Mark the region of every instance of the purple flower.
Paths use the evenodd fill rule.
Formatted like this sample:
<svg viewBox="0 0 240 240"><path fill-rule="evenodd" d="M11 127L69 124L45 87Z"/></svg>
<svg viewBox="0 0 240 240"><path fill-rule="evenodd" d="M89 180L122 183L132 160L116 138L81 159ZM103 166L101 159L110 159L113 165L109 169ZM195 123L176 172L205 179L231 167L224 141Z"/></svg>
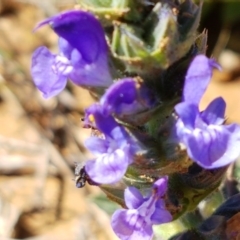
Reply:
<svg viewBox="0 0 240 240"><path fill-rule="evenodd" d="M120 80L113 84L106 92L102 97L100 101L106 114L114 114L119 117L122 117L126 115L132 115L141 112L145 111L153 107L156 102L155 96L151 90L145 86L141 80L130 78L126 78L121 80Z"/></svg>
<svg viewBox="0 0 240 240"><path fill-rule="evenodd" d="M128 208L127 210L125 209L118 210L113 214L111 224L114 231L118 237L122 240L145 240L152 239L153 233L152 226L155 224L161 224L169 222L173 219L170 213L165 207L165 203L162 197L166 194L168 178L166 177L161 178L154 183L151 195L147 197L143 197L139 190L134 187L128 187L125 191L124 195L125 203Z"/></svg>
<svg viewBox="0 0 240 240"><path fill-rule="evenodd" d="M224 117L226 105L225 101L220 97L213 100L203 112L199 112L198 104L211 78L213 67L219 67L214 61L202 55L198 55L192 62L188 70L185 82L184 91L184 102L181 103L175 106L175 110L179 118L176 124L176 133L181 142L185 145L189 157L199 165L206 169L218 168L229 164L235 160L240 154L240 127L236 124L224 125Z"/></svg>
<svg viewBox="0 0 240 240"><path fill-rule="evenodd" d="M39 23L35 29L39 28L46 24L50 24L52 28L60 38L59 39L59 54L53 54L44 46L40 47L33 53L31 70L34 82L38 88L44 95L44 97L48 98L56 95L63 90L69 77L75 84L88 87L88 86L99 87L107 87L113 83L109 72L108 63L108 49L103 29L100 23L92 14L82 11L69 11L57 15Z"/></svg>
<svg viewBox="0 0 240 240"><path fill-rule="evenodd" d="M88 139L85 143L86 147L94 154L96 155L96 160L91 160L86 162L85 169L90 178L95 182L101 184L109 184L118 182L122 178L126 171L128 167L133 161L134 154L138 151L139 147L136 141L128 134L124 128L117 123L111 115L107 115L103 113L101 104L95 104L86 110L85 120L85 124L95 127L102 132L104 137L101 138L97 137L92 137Z"/></svg>

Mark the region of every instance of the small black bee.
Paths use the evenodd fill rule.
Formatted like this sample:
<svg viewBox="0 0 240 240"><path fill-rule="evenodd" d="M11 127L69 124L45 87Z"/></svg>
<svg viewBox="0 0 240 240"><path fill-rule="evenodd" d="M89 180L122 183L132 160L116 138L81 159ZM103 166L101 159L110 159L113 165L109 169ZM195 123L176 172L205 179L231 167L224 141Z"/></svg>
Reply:
<svg viewBox="0 0 240 240"><path fill-rule="evenodd" d="M98 184L91 180L89 176L88 175L85 170L85 166L81 163L79 163L75 162L75 179L76 187L79 188L83 188L85 186L86 182L90 185L98 185Z"/></svg>

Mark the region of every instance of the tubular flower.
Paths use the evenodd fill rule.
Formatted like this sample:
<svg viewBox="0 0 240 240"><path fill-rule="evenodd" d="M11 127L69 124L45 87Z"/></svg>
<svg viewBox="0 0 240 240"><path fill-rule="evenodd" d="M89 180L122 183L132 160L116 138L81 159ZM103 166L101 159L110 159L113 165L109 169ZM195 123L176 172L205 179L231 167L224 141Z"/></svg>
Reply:
<svg viewBox="0 0 240 240"><path fill-rule="evenodd" d="M218 168L229 164L235 160L240 154L240 150L239 146L240 142L240 127L236 124L224 125L224 117L226 105L225 101L220 97L213 100L203 112L199 112L198 104L211 78L213 67L219 67L214 61L202 55L198 55L192 62L186 76L184 90L184 97L183 102L175 106L175 110L179 118L176 124L176 132L179 139L186 147L189 157L199 165L206 169Z"/></svg>
<svg viewBox="0 0 240 240"><path fill-rule="evenodd" d="M134 155L139 149L137 142L128 134L124 128L117 123L111 115L103 114L102 107L100 104L95 104L86 110L85 124L95 127L103 133L104 138L95 137L91 137L85 142L85 146L94 154L96 155L96 160L91 160L86 162L85 169L90 178L95 182L101 184L109 184L118 182L122 178L125 173L127 169L128 165L132 163ZM94 124L90 123L94 120Z"/></svg>
<svg viewBox="0 0 240 240"><path fill-rule="evenodd" d="M44 46L40 47L33 53L31 70L34 82L37 87L43 94L45 98L48 98L56 95L63 90L66 85L68 78L72 80L75 84L83 86L108 87L112 82L108 66L108 49L103 29L100 23L92 14L82 11L73 10L59 14L44 21L38 24L35 30L49 23L52 28L59 37L59 54L53 54Z"/></svg>
<svg viewBox="0 0 240 240"><path fill-rule="evenodd" d="M126 205L129 209L124 209L118 210L113 214L111 223L114 231L121 240L136 240L134 239L145 240L152 239L153 233L152 226L155 224L161 224L169 222L173 219L170 213L165 207L165 203L162 197L166 194L168 178L166 177L161 178L154 183L151 194L147 197L143 197L139 190L134 187L129 187L125 190L124 195Z"/></svg>
<svg viewBox="0 0 240 240"><path fill-rule="evenodd" d="M110 114L114 113L117 116L121 117L125 115L132 115L149 109L154 106L156 102L156 98L152 91L148 88L139 80L131 78L126 78L118 81L111 86L102 97L100 101L106 114Z"/></svg>

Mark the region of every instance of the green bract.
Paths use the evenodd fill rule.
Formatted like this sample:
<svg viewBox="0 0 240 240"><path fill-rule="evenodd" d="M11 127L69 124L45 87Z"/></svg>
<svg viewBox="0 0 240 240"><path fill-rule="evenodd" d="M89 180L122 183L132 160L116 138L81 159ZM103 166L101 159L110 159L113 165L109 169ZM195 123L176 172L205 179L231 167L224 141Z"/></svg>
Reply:
<svg viewBox="0 0 240 240"><path fill-rule="evenodd" d="M197 38L196 31L199 23L202 6L194 4L191 0L185 1L179 5L162 3L157 1L125 0L112 1L88 0L78 0L80 7L92 12L98 16L103 25L107 27L106 32L108 36L113 58L118 66L124 66L122 69L132 74L138 74L139 76L153 80L152 78L181 58L185 56L189 51Z"/></svg>

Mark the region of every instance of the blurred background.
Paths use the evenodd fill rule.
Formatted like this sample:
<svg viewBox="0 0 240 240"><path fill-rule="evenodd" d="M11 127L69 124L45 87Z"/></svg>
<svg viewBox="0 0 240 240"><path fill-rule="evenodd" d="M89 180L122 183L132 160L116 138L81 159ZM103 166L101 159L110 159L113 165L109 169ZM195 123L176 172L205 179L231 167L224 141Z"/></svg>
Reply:
<svg viewBox="0 0 240 240"><path fill-rule="evenodd" d="M82 189L76 189L74 179L74 162L81 162L91 157L84 147L83 142L90 134L90 130L82 128L81 118L85 108L89 106L93 101L88 92L69 83L67 88L58 96L49 100L45 100L33 85L30 74L31 56L34 49L41 45L45 45L53 51L57 52L57 37L47 25L33 34L32 30L38 22L63 10L74 8L74 0L0 0L0 240L11 239L52 240L112 240L117 239L110 227L110 214L116 206L106 204L103 196L98 188L87 186ZM199 31L200 32L207 28L209 34L207 55L216 58L223 67L223 72L215 72L211 83L202 101L201 107L204 108L209 101L218 96L223 96L227 103L227 122L240 122L240 1L213 1L204 2L203 15ZM233 179L233 168L230 168L226 178ZM239 180L234 179L238 188Z"/></svg>

